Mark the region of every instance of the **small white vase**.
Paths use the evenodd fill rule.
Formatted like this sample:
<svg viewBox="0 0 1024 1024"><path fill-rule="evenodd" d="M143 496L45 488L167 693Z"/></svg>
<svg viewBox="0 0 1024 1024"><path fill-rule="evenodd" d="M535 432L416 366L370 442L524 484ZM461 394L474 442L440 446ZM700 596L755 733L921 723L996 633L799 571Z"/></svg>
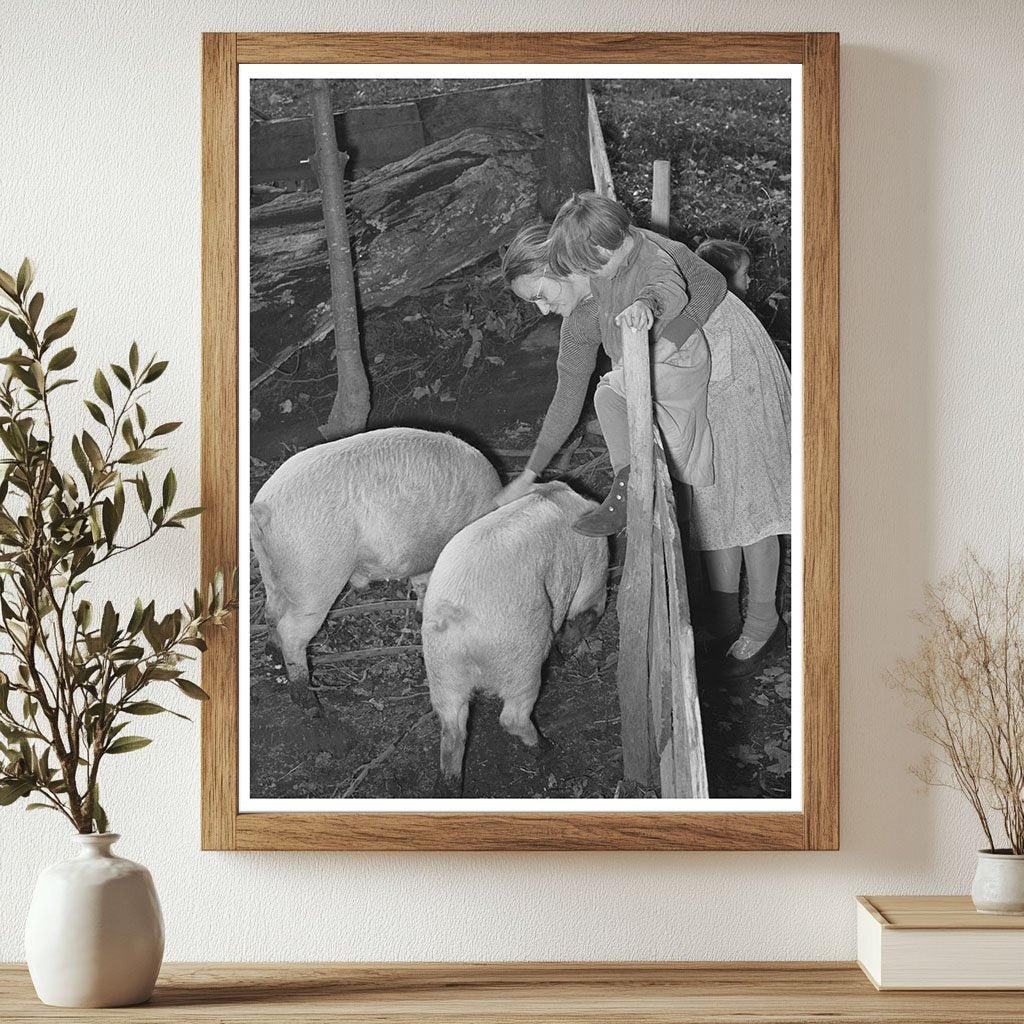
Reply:
<svg viewBox="0 0 1024 1024"><path fill-rule="evenodd" d="M1008 850L978 852L978 864L971 891L972 898L976 909L982 913L1024 915L1024 855L1013 854Z"/></svg>
<svg viewBox="0 0 1024 1024"><path fill-rule="evenodd" d="M43 869L38 879L26 923L26 961L38 996L44 1004L68 1007L110 1007L134 1005L150 998L162 963L164 938L162 914L151 876L145 867L114 855L110 848L120 837L114 833L73 836L82 848L78 856Z"/></svg>

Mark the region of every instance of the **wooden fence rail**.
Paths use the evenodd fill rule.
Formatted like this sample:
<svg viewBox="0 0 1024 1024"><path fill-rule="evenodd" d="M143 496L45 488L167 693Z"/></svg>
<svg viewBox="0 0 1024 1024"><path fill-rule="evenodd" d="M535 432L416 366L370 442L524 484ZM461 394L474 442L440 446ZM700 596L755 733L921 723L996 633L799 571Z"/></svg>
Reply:
<svg viewBox="0 0 1024 1024"><path fill-rule="evenodd" d="M539 133L543 131L541 116L541 81L534 80L423 97L403 102L355 108L335 113L336 134L342 148L350 155L349 172L357 176L389 163L406 158L423 147L471 128L520 129ZM255 121L250 126L250 179L252 183L299 181L316 177L309 160L316 146L310 117Z"/></svg>
<svg viewBox="0 0 1024 1024"><path fill-rule="evenodd" d="M620 640L618 671L624 777L648 789L660 782L662 798L708 798L708 788L683 554L673 495L665 457L654 424L651 387L650 347L647 332L622 328L623 364L629 423L631 465L627 509L627 551L618 601Z"/></svg>

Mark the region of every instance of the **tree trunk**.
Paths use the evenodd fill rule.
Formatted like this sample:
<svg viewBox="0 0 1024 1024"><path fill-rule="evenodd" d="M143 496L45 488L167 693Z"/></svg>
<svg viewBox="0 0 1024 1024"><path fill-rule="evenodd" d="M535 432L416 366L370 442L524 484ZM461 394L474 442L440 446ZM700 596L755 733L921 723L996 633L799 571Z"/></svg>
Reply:
<svg viewBox="0 0 1024 1024"><path fill-rule="evenodd" d="M325 439L332 440L364 431L370 408L369 386L362 359L351 250L345 210L343 176L347 155L339 152L327 83L323 79L311 82L311 103L316 149L313 159L321 187L323 214L327 236L337 373L337 390L328 421L320 429Z"/></svg>
<svg viewBox="0 0 1024 1024"><path fill-rule="evenodd" d="M594 183L590 160L586 87L584 80L564 80L546 79L542 84L542 101L544 136L545 172L540 186L538 198L542 216L548 220L553 219L562 203L576 192L593 189Z"/></svg>

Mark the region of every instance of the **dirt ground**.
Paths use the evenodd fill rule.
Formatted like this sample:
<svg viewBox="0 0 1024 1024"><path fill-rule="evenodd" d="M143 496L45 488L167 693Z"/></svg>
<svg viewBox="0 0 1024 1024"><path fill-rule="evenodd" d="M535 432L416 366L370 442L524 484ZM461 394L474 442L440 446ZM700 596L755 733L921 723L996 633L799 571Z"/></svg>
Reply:
<svg viewBox="0 0 1024 1024"><path fill-rule="evenodd" d="M283 668L266 653L259 568L252 557L251 795L256 798L432 797L438 757L438 730L430 706L415 609L409 606L331 617L309 647L322 715L296 707L289 700ZM536 752L504 733L498 723L499 701L479 697L473 704L463 797L546 798L622 798L658 795L629 789L623 782L616 679L618 623L615 611L619 568L613 564L607 612L595 631L575 648L549 660L534 719L547 742ZM467 384L465 367L434 395L412 400L409 382L386 380L376 384L374 426L397 423L454 431L484 450L507 479L524 465L553 389L557 319L528 320L522 335L502 348L502 366L485 364ZM790 786L790 660L788 644L780 647L757 677L726 684L716 679L712 662L699 656L698 673L711 796L723 798L786 797ZM252 494L288 454L321 440L315 426L330 406L334 380L324 352L307 352L253 395L251 486ZM416 367L438 357L436 352L420 350L404 319L436 306L428 295L379 313L367 325L368 363L384 374L403 357ZM594 496L604 492L611 475L602 439L580 428L550 472ZM383 581L341 596L340 607L407 601L411 595L404 581ZM690 580L698 656L703 653L702 580ZM361 651L371 652L346 661L316 665L319 658ZM788 620L789 560L784 556L782 594ZM478 279L467 287L468 300L478 300L484 287ZM373 658L372 648L410 647ZM621 563L622 542L612 554Z"/></svg>

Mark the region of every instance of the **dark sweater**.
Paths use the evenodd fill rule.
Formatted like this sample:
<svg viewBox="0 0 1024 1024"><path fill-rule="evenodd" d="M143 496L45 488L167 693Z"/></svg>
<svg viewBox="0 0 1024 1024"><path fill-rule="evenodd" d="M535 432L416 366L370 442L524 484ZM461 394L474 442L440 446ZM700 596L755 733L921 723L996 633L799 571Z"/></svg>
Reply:
<svg viewBox="0 0 1024 1024"><path fill-rule="evenodd" d="M598 305L591 296L579 303L562 322L557 361L557 386L526 468L538 474L544 470L578 423L601 344ZM673 337L679 344L695 330L705 324L728 292L724 277L685 245L648 231L637 229L671 256L684 280L689 300L673 324ZM618 353L608 353L614 359Z"/></svg>

